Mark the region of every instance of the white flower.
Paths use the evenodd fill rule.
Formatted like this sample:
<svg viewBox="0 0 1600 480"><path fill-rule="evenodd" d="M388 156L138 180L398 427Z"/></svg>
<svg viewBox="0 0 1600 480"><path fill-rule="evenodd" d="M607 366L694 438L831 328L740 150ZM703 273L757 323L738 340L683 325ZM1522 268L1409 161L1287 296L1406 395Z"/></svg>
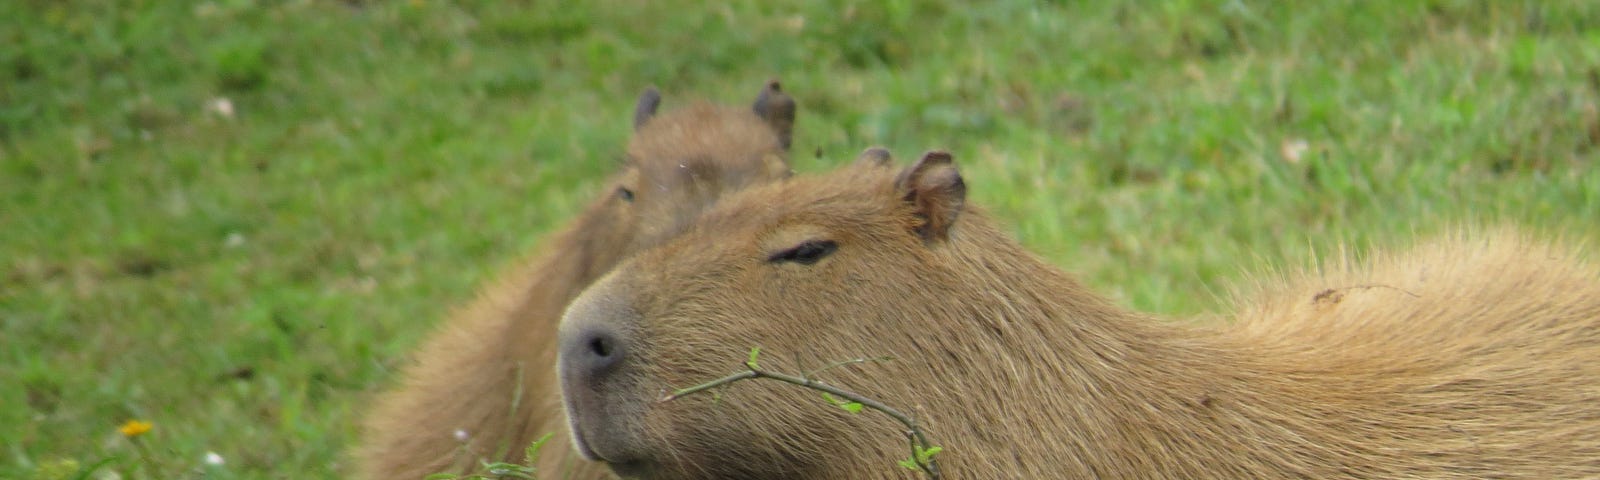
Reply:
<svg viewBox="0 0 1600 480"><path fill-rule="evenodd" d="M1304 154L1308 152L1310 146L1307 141L1300 139L1289 139L1283 141L1280 146L1280 153L1287 162L1293 164L1298 164L1302 158Z"/></svg>
<svg viewBox="0 0 1600 480"><path fill-rule="evenodd" d="M220 466L224 465L225 461L223 457L217 453L208 451L204 457L204 464L212 466Z"/></svg>
<svg viewBox="0 0 1600 480"><path fill-rule="evenodd" d="M224 118L233 118L235 113L233 104L230 99L223 97L219 97L211 100L207 103L207 110Z"/></svg>
<svg viewBox="0 0 1600 480"><path fill-rule="evenodd" d="M469 436L467 432L463 429L456 429L453 433L454 438L460 442L464 442L468 440Z"/></svg>

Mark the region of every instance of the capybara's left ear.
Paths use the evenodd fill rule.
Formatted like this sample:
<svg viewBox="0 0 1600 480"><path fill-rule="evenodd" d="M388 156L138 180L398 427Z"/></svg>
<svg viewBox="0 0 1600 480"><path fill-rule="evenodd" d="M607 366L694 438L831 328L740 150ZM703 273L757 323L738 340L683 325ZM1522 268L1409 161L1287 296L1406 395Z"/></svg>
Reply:
<svg viewBox="0 0 1600 480"><path fill-rule="evenodd" d="M966 190L964 182L949 153L941 151L932 151L927 153L913 165L900 173L895 181L896 190L904 201L911 204L923 222L916 230L926 243L948 239L949 230L963 207Z"/></svg>
<svg viewBox="0 0 1600 480"><path fill-rule="evenodd" d="M797 109L795 101L790 97L781 91L781 86L777 78L769 81L765 87L759 94L753 106L754 113L765 121L778 135L781 147L785 150L789 149L791 145L793 126Z"/></svg>
<svg viewBox="0 0 1600 480"><path fill-rule="evenodd" d="M642 92L636 104L633 120L634 129L638 130L654 116L662 100L659 92L653 85Z"/></svg>

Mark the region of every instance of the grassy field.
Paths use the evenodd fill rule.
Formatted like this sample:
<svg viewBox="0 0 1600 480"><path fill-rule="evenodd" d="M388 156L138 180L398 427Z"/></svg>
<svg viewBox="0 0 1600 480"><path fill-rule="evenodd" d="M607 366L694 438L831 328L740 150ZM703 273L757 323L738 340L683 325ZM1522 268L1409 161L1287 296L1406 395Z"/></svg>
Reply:
<svg viewBox="0 0 1600 480"><path fill-rule="evenodd" d="M622 151L634 97L645 85L660 85L669 108L697 97L744 104L768 77L779 76L801 105L794 159L799 172L826 171L870 144L890 146L903 161L931 147L954 151L976 199L1009 222L1029 246L1129 306L1172 316L1217 313L1229 284L1265 269L1300 266L1345 242L1389 244L1454 225L1511 222L1594 241L1600 230L1600 1L1163 1L994 2L739 2L698 10L689 2L410 2L224 0L203 2L0 1L0 478L67 478L68 461L133 478L338 478L349 470L343 455L372 391L386 384L410 348L445 312L594 196ZM126 439L117 428L132 418L152 423L149 433Z"/></svg>

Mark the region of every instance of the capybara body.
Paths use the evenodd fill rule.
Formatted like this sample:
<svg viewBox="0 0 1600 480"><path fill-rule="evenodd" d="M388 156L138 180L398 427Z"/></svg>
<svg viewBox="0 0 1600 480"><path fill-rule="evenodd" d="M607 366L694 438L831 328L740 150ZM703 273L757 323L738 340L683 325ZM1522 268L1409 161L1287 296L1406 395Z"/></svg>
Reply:
<svg viewBox="0 0 1600 480"><path fill-rule="evenodd" d="M865 167L753 189L730 198L703 215L684 235L629 259L574 301L561 325L563 400L581 452L628 477L655 479L913 478L920 474L895 466L910 452L902 426L872 412L850 415L812 391L776 382L746 381L664 402L665 394L740 371L751 347L761 347L761 368L798 374L845 359L890 356L894 360L829 369L815 378L870 397L915 416L943 452L934 457L946 479L1204 478L1542 479L1600 477L1600 272L1567 249L1503 230L1448 236L1396 255L1372 254L1365 262L1335 261L1312 273L1278 279L1240 300L1233 320L1205 326L1173 324L1124 310L1022 249L965 199L966 186L947 155L931 154L904 171Z"/></svg>
<svg viewBox="0 0 1600 480"><path fill-rule="evenodd" d="M359 475L369 479L418 479L433 473L464 472L477 467L481 460L523 462L523 448L547 433L557 435L543 456L587 479L603 470L568 453L555 374L555 331L567 302L628 255L677 234L688 221L725 194L789 176L786 156L795 105L772 81L759 95L752 109L698 104L656 116L661 96L652 88L640 97L634 115L635 132L627 147L624 168L605 193L541 248L542 253L514 267L483 291L477 300L457 311L421 346L396 389L381 396L367 419L364 441L357 453Z"/></svg>

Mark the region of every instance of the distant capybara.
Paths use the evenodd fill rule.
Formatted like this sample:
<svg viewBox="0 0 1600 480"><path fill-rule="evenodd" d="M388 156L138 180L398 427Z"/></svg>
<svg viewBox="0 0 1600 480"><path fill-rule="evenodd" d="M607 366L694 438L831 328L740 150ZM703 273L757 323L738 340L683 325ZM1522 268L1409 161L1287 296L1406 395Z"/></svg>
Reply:
<svg viewBox="0 0 1600 480"><path fill-rule="evenodd" d="M360 476L371 479L418 479L430 473L469 471L483 460L522 461L524 446L547 433L564 434L555 371L556 327L568 301L629 254L671 238L697 214L726 194L789 176L787 153L796 106L774 80L761 92L752 108L719 107L702 103L656 116L661 96L652 88L639 98L633 117L635 132L627 147L625 167L605 193L542 248L542 254L513 268L474 302L460 310L421 346L398 388L381 397L367 421L364 441L357 454ZM549 457L561 459L567 441L554 441Z"/></svg>
<svg viewBox="0 0 1600 480"><path fill-rule="evenodd" d="M1600 272L1572 251L1503 231L1445 237L1398 256L1374 255L1366 264L1340 264L1284 281L1243 305L1231 322L1208 326L1168 323L1124 310L1021 248L965 198L966 185L948 155L933 152L898 174L886 168L859 168L752 189L726 199L673 240L627 260L574 301L561 324L561 371L565 404L579 451L627 477L651 479L726 479L907 478L919 475L895 465L910 452L902 427L879 415L846 413L809 390L774 382L746 381L665 402L664 394L738 372L752 347L761 347L760 368L797 374L840 360L888 355L894 360L830 369L814 378L900 408L917 419L943 451L934 457L946 479L978 479L1595 478L1600 475Z"/></svg>

